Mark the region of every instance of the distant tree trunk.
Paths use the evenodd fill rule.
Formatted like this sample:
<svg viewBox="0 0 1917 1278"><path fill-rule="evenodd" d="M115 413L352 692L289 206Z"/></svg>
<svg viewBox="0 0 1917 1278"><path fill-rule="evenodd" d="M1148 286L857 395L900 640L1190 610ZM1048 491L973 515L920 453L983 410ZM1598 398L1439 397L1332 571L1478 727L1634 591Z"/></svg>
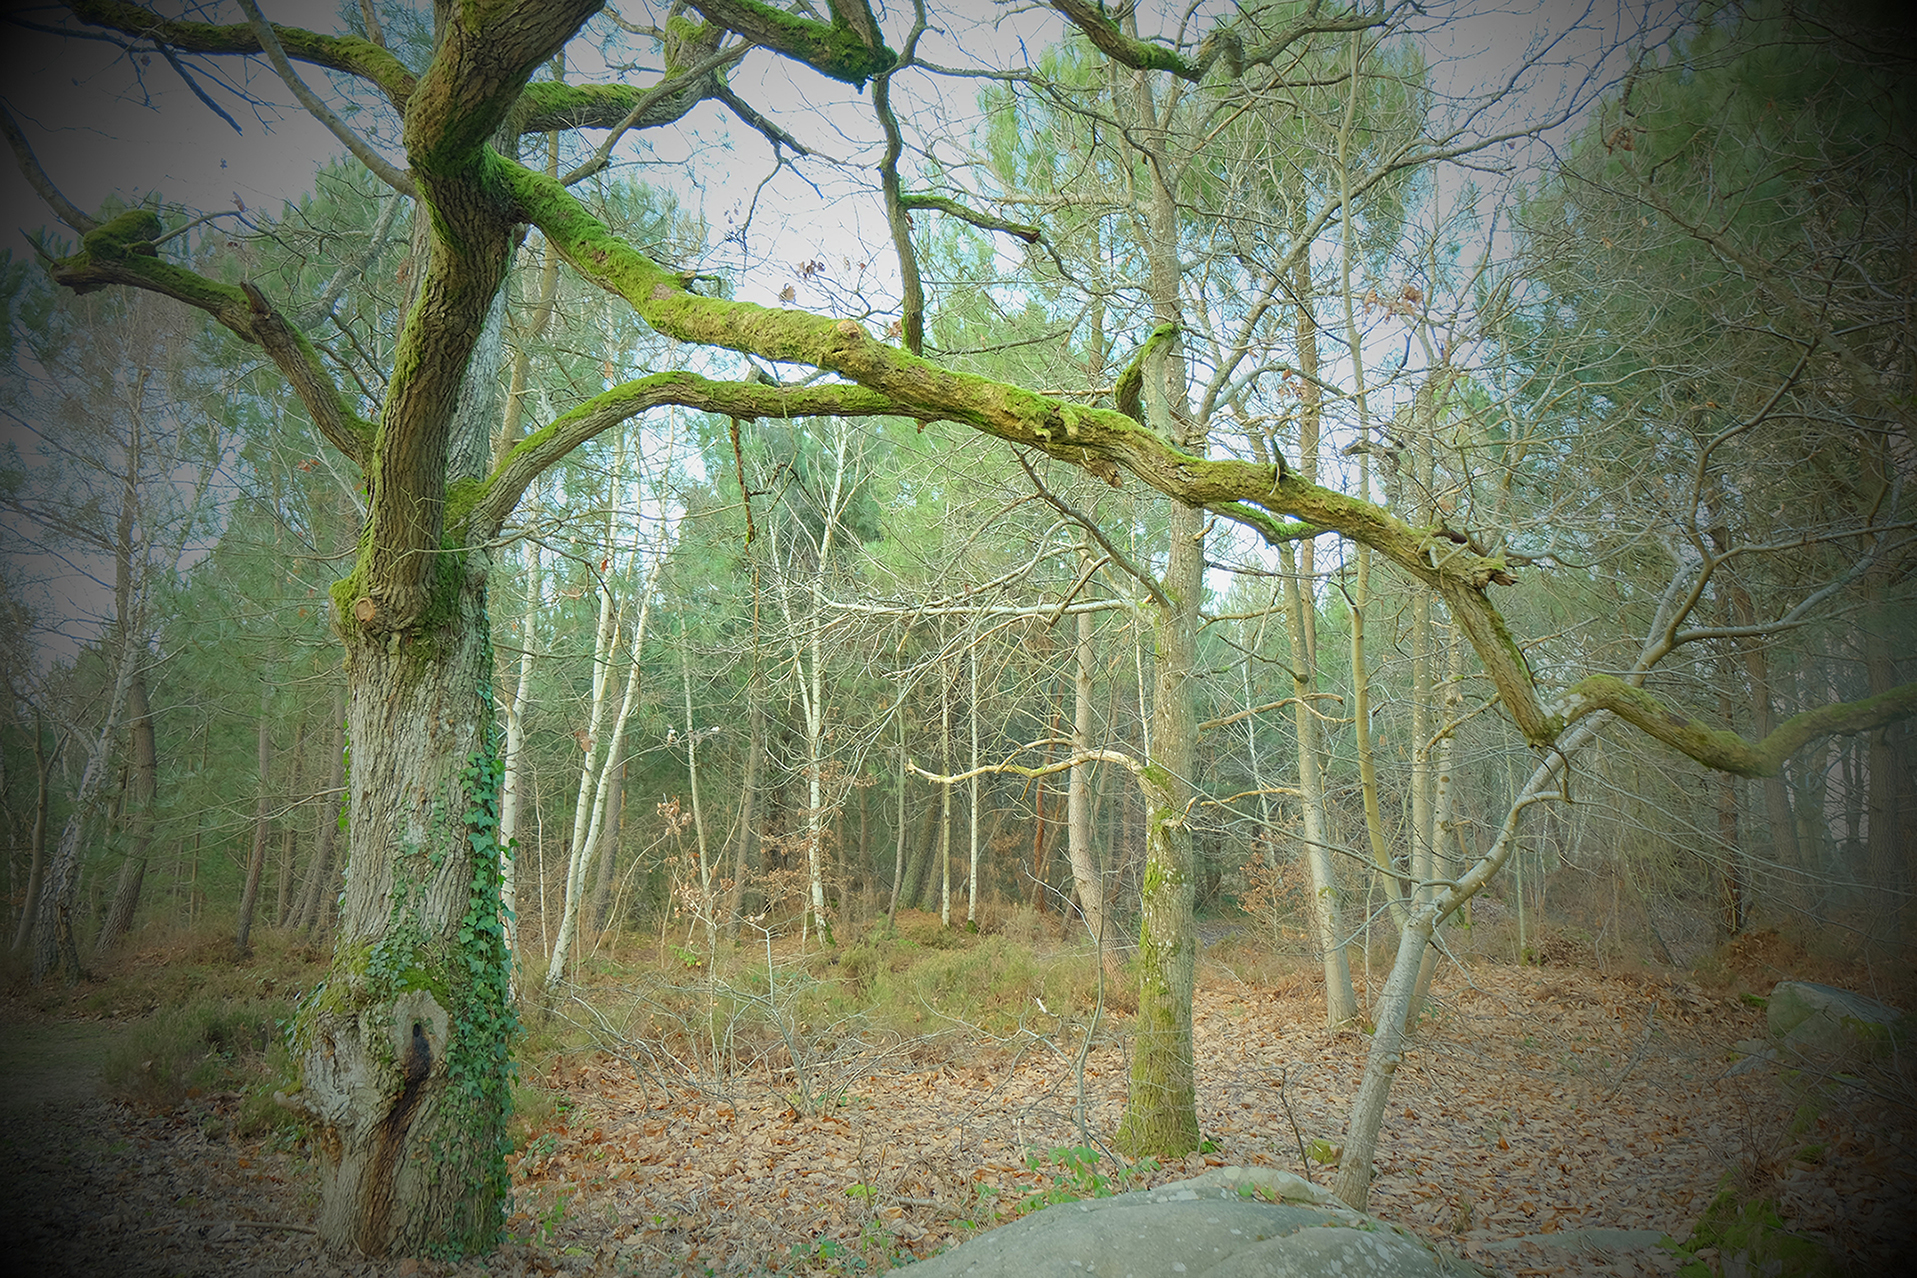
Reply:
<svg viewBox="0 0 1917 1278"><path fill-rule="evenodd" d="M603 932L608 925L613 883L615 879L629 761L622 760L618 767L618 780L606 789L601 835L598 842L600 850L591 917L594 934Z"/></svg>
<svg viewBox="0 0 1917 1278"><path fill-rule="evenodd" d="M1078 903L1109 981L1117 985L1123 977L1106 917L1103 882L1100 878L1094 846L1090 763L1082 760L1071 767L1068 785L1068 851ZM1094 619L1090 612L1081 612L1076 619L1073 750L1081 756L1092 749L1092 682ZM1089 557L1089 550L1083 550L1080 557Z"/></svg>
<svg viewBox="0 0 1917 1278"><path fill-rule="evenodd" d="M726 933L728 940L736 939L741 919L743 893L752 851L757 842L756 814L761 756L764 750L764 715L758 685L756 655L746 691L748 724L746 756L741 793L737 840L733 853L733 874L726 905Z"/></svg>
<svg viewBox="0 0 1917 1278"><path fill-rule="evenodd" d="M1865 760L1866 860L1875 905L1871 941L1887 949L1897 949L1903 940L1904 900L1910 881L1909 859L1914 847L1904 839L1908 815L1899 811L1905 760L1899 723L1870 732ZM1869 692L1874 696L1890 691L1897 683L1889 631L1891 621L1881 584L1872 582L1870 611L1865 618L1864 653Z"/></svg>
<svg viewBox="0 0 1917 1278"><path fill-rule="evenodd" d="M698 742L699 734L694 717L687 628L682 616L680 650L688 777L688 787L698 864L700 910L704 921L707 945L708 976L712 976L717 948L716 887L717 867L709 851L699 788ZM622 801L624 772L622 767Z"/></svg>
<svg viewBox="0 0 1917 1278"><path fill-rule="evenodd" d="M554 991L563 980L586 891L587 874L602 838L608 791L612 786L613 761L620 759L624 735L637 701L642 675L641 659L655 586L666 557L664 545L656 548L649 570L639 588L640 600L630 642L627 675L620 705L613 718L603 760L597 768L597 789L586 795L592 770L590 758L581 778L582 806L576 809L572 849L568 865L567 893L545 983L546 990ZM581 816L588 814L590 819L582 823ZM611 644L605 648L610 658Z"/></svg>
<svg viewBox="0 0 1917 1278"><path fill-rule="evenodd" d="M948 783L940 785L940 916L943 925L950 927L951 883L952 786ZM951 707L950 702L951 680L941 669L940 737L942 774L952 776Z"/></svg>
<svg viewBox="0 0 1917 1278"><path fill-rule="evenodd" d="M1303 823L1304 857L1310 873L1313 892L1312 913L1326 984L1326 1024L1334 1027L1357 1015L1357 1005L1343 944L1340 889L1331 857L1325 814L1324 789L1314 707L1310 698L1315 689L1306 622L1308 594L1292 563L1288 563L1284 587L1287 603L1287 625L1292 649L1294 712ZM1281 552L1286 561L1294 559L1287 547Z"/></svg>
<svg viewBox="0 0 1917 1278"><path fill-rule="evenodd" d="M520 624L520 649L516 682L503 707L505 724L503 738L500 822L498 834L501 862L502 917L508 953L516 953L518 937L517 864L516 842L524 772L525 717L532 675L534 629L541 595L538 545L529 543L527 550L529 568L526 607ZM509 403L516 412L517 397L509 397ZM515 362L515 378L520 366Z"/></svg>
<svg viewBox="0 0 1917 1278"><path fill-rule="evenodd" d="M30 865L26 890L11 950L17 953L24 949L34 924L45 864L50 801L50 782L54 756L58 753L59 742L51 752L46 748L43 715L36 706L34 724L34 752L37 782L35 816L31 837Z"/></svg>
<svg viewBox="0 0 1917 1278"><path fill-rule="evenodd" d="M915 909L926 908L932 870L934 866L940 807L935 800L926 804L924 821L916 852L911 861L906 876L906 890L903 900L906 907Z"/></svg>
<svg viewBox="0 0 1917 1278"><path fill-rule="evenodd" d="M291 896L297 850L297 835L298 823L289 809L282 832L274 920L275 926L286 927L290 925ZM297 727L292 751L291 768L286 793L290 797L299 796L303 761L305 726L303 720Z"/></svg>
<svg viewBox="0 0 1917 1278"><path fill-rule="evenodd" d="M970 768L968 821L969 853L967 912L967 923L976 926L980 845L979 840L980 752L978 669L978 640L976 633L968 647L969 693L968 715L970 730Z"/></svg>
<svg viewBox="0 0 1917 1278"><path fill-rule="evenodd" d="M329 776L320 806L318 839L297 921L299 928L310 935L320 927L328 900L335 895L333 861L344 798L346 735L346 688L343 682L336 686L332 700L331 719L333 731L329 748Z"/></svg>
<svg viewBox="0 0 1917 1278"><path fill-rule="evenodd" d="M84 827L96 801L109 764L112 745L127 698L132 672L138 657L131 642L119 642L115 678L99 733L93 739L75 791L72 809L47 868L35 912L31 980L36 986L58 964L65 963L67 985L76 984L81 975L72 925L72 913L80 874Z"/></svg>
<svg viewBox="0 0 1917 1278"><path fill-rule="evenodd" d="M901 680L899 697L894 709L898 761L897 786L897 814L895 836L895 860L887 919L888 928L894 928L904 879L907 836L906 803L908 772L908 758L905 745L905 682Z"/></svg>
<svg viewBox="0 0 1917 1278"><path fill-rule="evenodd" d="M154 728L143 670L134 670L128 685L127 712L130 734L130 792L126 810L130 836L128 852L119 875L114 897L92 951L97 959L110 953L131 926L140 898L155 826L153 809L157 792L157 753Z"/></svg>
<svg viewBox="0 0 1917 1278"><path fill-rule="evenodd" d="M242 958L250 952L250 936L264 864L268 830L270 759L271 749L269 712L271 697L271 685L263 681L257 729L257 787L254 829L250 856L240 906L235 946Z"/></svg>

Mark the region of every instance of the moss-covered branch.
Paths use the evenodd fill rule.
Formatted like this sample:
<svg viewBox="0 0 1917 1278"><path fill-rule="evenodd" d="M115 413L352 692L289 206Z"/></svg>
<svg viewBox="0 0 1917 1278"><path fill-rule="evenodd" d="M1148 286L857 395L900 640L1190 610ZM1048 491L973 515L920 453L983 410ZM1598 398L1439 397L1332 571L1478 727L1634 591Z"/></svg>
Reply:
<svg viewBox="0 0 1917 1278"><path fill-rule="evenodd" d="M888 70L897 63L897 54L878 39L876 29L861 32L850 19L851 12L834 11L841 20L828 22L789 13L758 0L691 0L692 6L710 20L750 41L806 64L829 78L860 87L873 77ZM870 10L863 10L866 21L870 22Z"/></svg>
<svg viewBox="0 0 1917 1278"><path fill-rule="evenodd" d="M471 502L470 514L449 501L448 526L464 523L468 539L479 540L495 536L532 481L575 448L613 426L654 407L674 405L726 415L737 419L911 415L876 393L854 385L832 384L788 388L753 382L718 382L688 372L668 371L626 382L590 399L512 447Z"/></svg>
<svg viewBox="0 0 1917 1278"><path fill-rule="evenodd" d="M168 296L204 311L242 340L262 348L286 377L322 435L356 465L363 467L369 458L374 426L356 414L305 335L284 320L254 287L224 285L161 258L153 244L163 231L158 215L139 208L124 213L84 235L79 252L53 264L50 273L55 282L83 294L118 284Z"/></svg>
<svg viewBox="0 0 1917 1278"><path fill-rule="evenodd" d="M1202 79L1209 65L1188 60L1170 48L1129 35L1113 22L1096 0L1053 0L1052 7L1068 19L1101 52L1116 62L1136 70L1165 71L1193 83Z"/></svg>
<svg viewBox="0 0 1917 1278"><path fill-rule="evenodd" d="M1521 730L1537 745L1551 740L1521 653L1483 591L1504 564L1468 553L1428 555L1429 535L1409 526L1374 504L1311 484L1279 465L1190 456L1117 410L1084 406L937 365L873 338L858 322L698 295L607 228L555 180L517 165L500 165L526 219L538 226L565 260L594 282L628 301L653 329L678 340L828 370L879 393L899 415L956 421L1020 446L1033 448L1102 476L1116 465L1169 496L1245 524L1268 538L1289 535L1271 516L1289 517L1375 548L1415 579L1443 592Z"/></svg>
<svg viewBox="0 0 1917 1278"><path fill-rule="evenodd" d="M247 55L263 53L259 40L248 24L218 24L166 19L146 8L119 0L75 0L69 8L82 21L169 46L176 51L209 54ZM415 77L387 49L357 36L326 36L299 28L274 25L273 30L289 58L356 76L377 88L394 108L402 109L415 88Z"/></svg>
<svg viewBox="0 0 1917 1278"><path fill-rule="evenodd" d="M1041 228L1012 221L972 209L949 198L933 194L906 192L901 195L901 205L906 209L930 209L946 213L981 229L1013 235L1031 244L1036 244L1042 236Z"/></svg>
<svg viewBox="0 0 1917 1278"><path fill-rule="evenodd" d="M1097 0L1052 0L1052 7L1066 17L1102 54L1132 69L1164 71L1196 85L1216 65L1233 78L1242 75L1246 67L1273 63L1291 46L1308 35L1365 30L1385 25L1387 19L1381 11L1369 15L1351 14L1321 18L1322 0L1313 0L1290 26L1283 28L1271 38L1249 47L1233 25L1222 24L1214 28L1189 58L1168 47L1130 35L1114 22Z"/></svg>
<svg viewBox="0 0 1917 1278"><path fill-rule="evenodd" d="M1710 727L1645 690L1610 675L1593 675L1574 683L1556 708L1560 725L1604 709L1669 747L1713 769L1752 778L1776 775L1787 758L1804 745L1820 737L1867 732L1917 714L1917 683L1906 684L1870 698L1828 705L1790 717L1754 746L1730 730Z"/></svg>

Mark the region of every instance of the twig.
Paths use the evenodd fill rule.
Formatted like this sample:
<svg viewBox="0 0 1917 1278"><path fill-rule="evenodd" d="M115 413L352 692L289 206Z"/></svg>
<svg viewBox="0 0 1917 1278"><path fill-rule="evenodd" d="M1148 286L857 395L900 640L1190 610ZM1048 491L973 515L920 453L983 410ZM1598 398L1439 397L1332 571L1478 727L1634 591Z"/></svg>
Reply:
<svg viewBox="0 0 1917 1278"><path fill-rule="evenodd" d="M1656 1006L1653 1001L1647 1020L1646 1026L1637 1049L1610 1090L1605 1095L1600 1103L1607 1103L1616 1096L1626 1080L1645 1055L1650 1044L1652 1031L1654 1027Z"/></svg>

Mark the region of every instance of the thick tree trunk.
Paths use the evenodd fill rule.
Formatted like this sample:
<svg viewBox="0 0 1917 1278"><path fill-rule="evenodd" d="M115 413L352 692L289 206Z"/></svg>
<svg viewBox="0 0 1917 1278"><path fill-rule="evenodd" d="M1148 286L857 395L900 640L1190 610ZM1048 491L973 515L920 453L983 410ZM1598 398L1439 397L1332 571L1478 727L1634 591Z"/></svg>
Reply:
<svg viewBox="0 0 1917 1278"><path fill-rule="evenodd" d="M157 793L157 748L144 671L136 669L131 674L128 689L127 712L130 735L131 790L127 807L130 838L127 856L118 878L115 895L92 950L97 958L109 953L129 929L137 910L153 838L154 822L153 809Z"/></svg>
<svg viewBox="0 0 1917 1278"><path fill-rule="evenodd" d="M471 574L447 605L438 630L392 640L347 634L351 752L346 889L329 977L301 1008L294 1042L304 1084L300 1097L316 1118L323 1180L320 1234L325 1241L376 1256L490 1250L501 1224L508 1186L503 1160L508 1101L506 1063L514 1026L507 999L507 963L499 917L499 865L496 842L499 769L488 710L492 663L479 574Z"/></svg>
<svg viewBox="0 0 1917 1278"><path fill-rule="evenodd" d="M1170 556L1162 586L1171 603L1154 612L1155 673L1151 761L1138 777L1146 810L1146 850L1138 957L1139 995L1127 1105L1114 1143L1128 1154L1187 1155L1199 1146L1193 1058L1192 1015L1197 941L1193 908L1193 849L1186 818L1193 791L1196 727L1191 688L1204 565L1202 512L1174 502L1169 519Z"/></svg>

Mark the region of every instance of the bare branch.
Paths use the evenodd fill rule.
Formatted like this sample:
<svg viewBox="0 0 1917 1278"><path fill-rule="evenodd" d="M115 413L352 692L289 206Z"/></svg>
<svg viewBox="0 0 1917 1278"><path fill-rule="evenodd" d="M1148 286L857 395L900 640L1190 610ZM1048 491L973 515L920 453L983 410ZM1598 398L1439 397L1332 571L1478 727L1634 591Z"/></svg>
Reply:
<svg viewBox="0 0 1917 1278"><path fill-rule="evenodd" d="M94 230L99 223L67 200L43 169L9 109L0 100L0 129L4 131L22 174L63 223L81 234Z"/></svg>
<svg viewBox="0 0 1917 1278"><path fill-rule="evenodd" d="M350 128L308 88L292 67L271 25L265 20L255 0L238 0L240 8L246 15L267 59L299 103L372 172L393 189L409 196L417 194L412 178L377 152L369 143Z"/></svg>

